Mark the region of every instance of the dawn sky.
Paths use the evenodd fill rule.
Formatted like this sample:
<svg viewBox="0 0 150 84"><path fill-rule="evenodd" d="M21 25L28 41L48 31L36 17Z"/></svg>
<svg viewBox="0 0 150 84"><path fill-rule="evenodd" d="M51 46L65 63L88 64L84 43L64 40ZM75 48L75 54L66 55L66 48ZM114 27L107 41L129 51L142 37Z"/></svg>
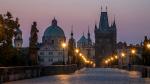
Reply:
<svg viewBox="0 0 150 84"><path fill-rule="evenodd" d="M51 21L55 16L58 21L58 24L64 31L68 40L69 36L70 38L71 25L73 25L74 35L75 39L78 41L84 31L85 35L87 32L88 26L89 24L92 39L94 42L94 26L96 22L98 26L100 16L101 6L103 6L103 10L105 11L105 7L108 6L109 21L112 22L115 15L118 33L118 41L126 41L129 43L138 43L142 41L140 40L143 40L145 35L148 35L150 38L150 0L0 0L0 14L3 14L7 12L5 11L10 11L13 15L15 17L19 17L20 21L21 29L23 32L23 39L24 41L23 46L28 46L28 42L31 25L33 21L37 21L39 31L41 31L37 34L39 35L39 41L40 43L45 29L49 26L51 25Z"/></svg>

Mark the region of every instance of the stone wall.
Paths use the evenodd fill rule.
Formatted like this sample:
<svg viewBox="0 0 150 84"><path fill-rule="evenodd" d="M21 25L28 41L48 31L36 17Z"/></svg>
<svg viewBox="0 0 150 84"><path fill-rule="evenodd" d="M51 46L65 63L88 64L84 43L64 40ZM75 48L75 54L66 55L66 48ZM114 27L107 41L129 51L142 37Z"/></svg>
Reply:
<svg viewBox="0 0 150 84"><path fill-rule="evenodd" d="M3 82L13 81L25 79L29 79L33 78L38 77L49 75L62 74L67 74L75 72L77 70L77 66L75 65L53 65L51 66L45 66L47 67L41 66L25 66L9 67L0 67L0 84Z"/></svg>

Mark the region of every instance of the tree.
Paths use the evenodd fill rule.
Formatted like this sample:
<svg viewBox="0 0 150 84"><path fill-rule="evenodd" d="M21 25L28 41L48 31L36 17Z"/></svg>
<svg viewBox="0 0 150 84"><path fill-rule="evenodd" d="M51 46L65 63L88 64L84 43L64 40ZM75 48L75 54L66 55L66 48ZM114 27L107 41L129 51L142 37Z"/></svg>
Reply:
<svg viewBox="0 0 150 84"><path fill-rule="evenodd" d="M12 65L11 63L11 59L14 55L15 57L15 51L12 45L12 41L14 34L15 27L16 29L19 24L18 23L18 19L14 20L13 21L13 17L11 13L10 12L6 12L8 13L4 14L4 16L0 15L0 64L2 64L6 66Z"/></svg>

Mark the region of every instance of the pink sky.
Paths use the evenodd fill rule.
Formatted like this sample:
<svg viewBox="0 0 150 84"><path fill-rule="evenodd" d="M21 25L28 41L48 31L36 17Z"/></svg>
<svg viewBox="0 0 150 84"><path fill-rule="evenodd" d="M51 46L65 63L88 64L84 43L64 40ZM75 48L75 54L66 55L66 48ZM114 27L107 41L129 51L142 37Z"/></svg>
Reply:
<svg viewBox="0 0 150 84"><path fill-rule="evenodd" d="M15 17L19 17L22 31L23 31L23 37L24 41L23 46L28 46L28 42L31 25L33 21L37 21L38 23L38 28L40 31L38 35L39 35L39 42L41 42L44 31L50 24L51 26L51 21L55 16L58 21L58 24L64 31L68 40L70 36L71 25L75 26L74 27L74 36L76 40L79 40L83 32L87 33L88 25L90 26L90 31L92 35L92 39L94 40L94 26L95 22L99 23L100 11L102 5L105 11L105 7L107 4L108 8L109 20L112 21L114 16L116 17L116 20L118 32L118 41L126 41L129 43L137 43L141 42L142 39L143 41L144 36L147 35L150 37L150 0L0 0L0 13L3 14L7 12L5 11L10 11L14 16Z"/></svg>

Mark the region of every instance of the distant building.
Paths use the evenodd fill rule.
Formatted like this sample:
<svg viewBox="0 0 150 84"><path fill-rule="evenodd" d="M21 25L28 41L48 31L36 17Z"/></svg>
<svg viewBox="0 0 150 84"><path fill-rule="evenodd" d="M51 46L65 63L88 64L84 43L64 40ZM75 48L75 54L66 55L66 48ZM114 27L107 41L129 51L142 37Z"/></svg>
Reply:
<svg viewBox="0 0 150 84"><path fill-rule="evenodd" d="M128 65L129 63L132 64L142 64L138 62L140 61L139 60L143 59L142 58L141 54L142 56L142 45L137 44L135 45L131 44L129 45L128 46L126 42L118 42L117 45L117 55L119 59L118 60L118 64L121 65ZM134 55L136 56L132 56L132 52L131 51L133 48L135 50L135 54ZM126 56L122 58L121 53L124 53L125 55Z"/></svg>
<svg viewBox="0 0 150 84"><path fill-rule="evenodd" d="M58 64L63 62L63 55L65 58L64 60L68 59L66 57L66 52L64 51L67 51L63 49L61 45L64 42L66 42L66 38L64 32L57 24L57 20L54 18L52 21L51 27L50 25L45 31L42 39L42 43L41 43L39 48L38 53L39 58L38 61L40 65L46 66L54 64Z"/></svg>
<svg viewBox="0 0 150 84"><path fill-rule="evenodd" d="M93 60L94 60L95 53L95 49L92 41L90 37L90 33L88 29L87 38L86 38L83 33L82 37L78 40L77 45L77 47L80 49L81 53L82 53L89 58Z"/></svg>
<svg viewBox="0 0 150 84"><path fill-rule="evenodd" d="M112 26L109 26L108 17L107 11L105 12L102 11L101 14L100 19L99 26L98 28L96 24L95 27L95 54L96 58L94 59L96 59L96 63L97 67L99 67L102 61L102 60L105 56L109 56L115 53L116 51L117 34L117 32L115 20L114 21L111 25Z"/></svg>
<svg viewBox="0 0 150 84"><path fill-rule="evenodd" d="M15 48L19 49L22 48L23 41L22 36L22 32L19 27L17 28L16 29L14 35L15 35L14 42L14 44Z"/></svg>

